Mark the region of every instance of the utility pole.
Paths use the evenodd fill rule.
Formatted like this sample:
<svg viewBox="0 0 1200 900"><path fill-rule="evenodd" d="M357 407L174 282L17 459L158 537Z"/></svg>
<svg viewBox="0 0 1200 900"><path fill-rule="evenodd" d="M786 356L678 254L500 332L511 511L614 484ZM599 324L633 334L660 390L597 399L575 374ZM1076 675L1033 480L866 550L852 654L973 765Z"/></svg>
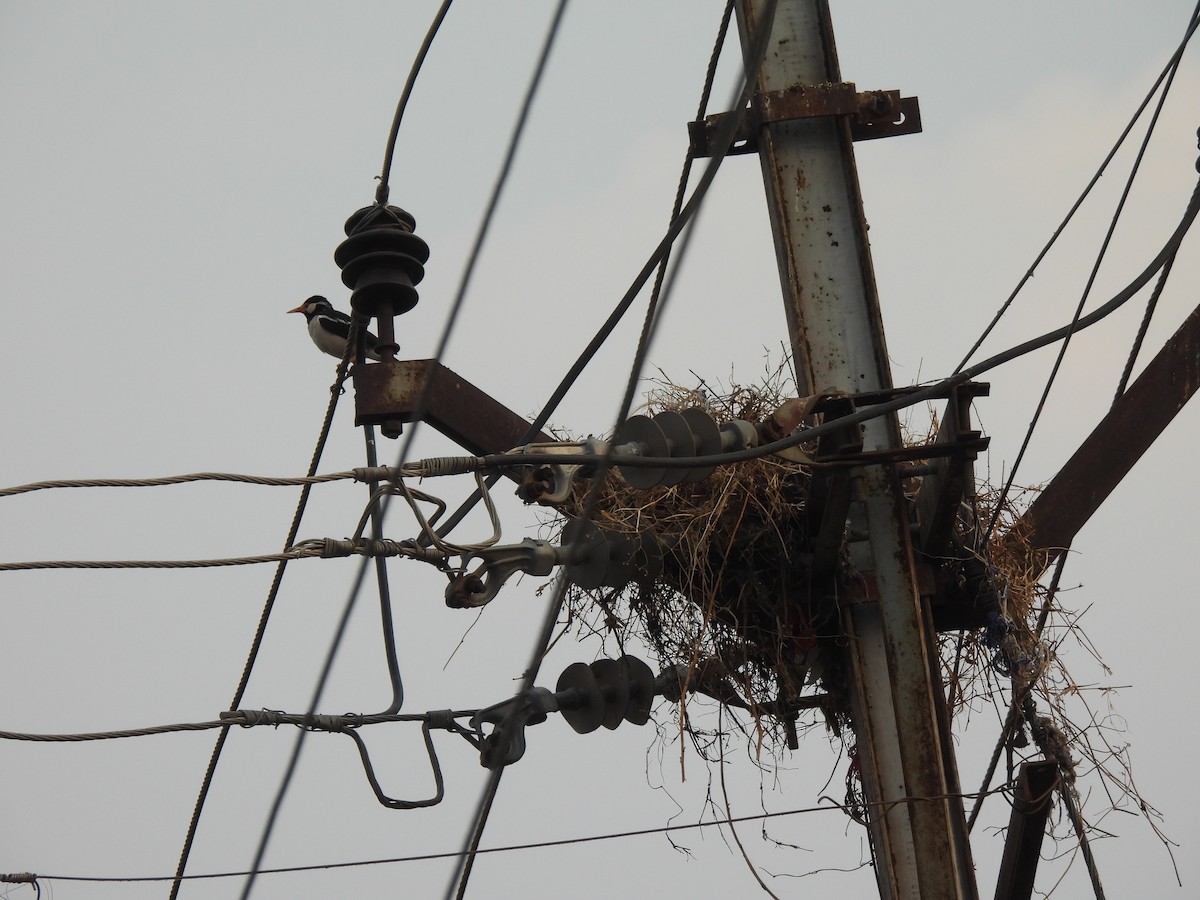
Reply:
<svg viewBox="0 0 1200 900"><path fill-rule="evenodd" d="M834 582L844 631L853 723L879 891L882 898L977 898L962 800L949 733L928 596L921 596L909 512L894 465L856 467L845 483L844 518L835 524L858 577ZM835 392L851 395L891 391L892 384L854 159L850 115L870 119L872 110L883 114L881 132L902 112L886 93L859 94L841 79L826 0L779 0L751 115L762 166L800 395ZM870 419L863 433L864 451L895 449L902 444L895 414ZM743 47L759 22L764 0L742 0L738 9Z"/></svg>

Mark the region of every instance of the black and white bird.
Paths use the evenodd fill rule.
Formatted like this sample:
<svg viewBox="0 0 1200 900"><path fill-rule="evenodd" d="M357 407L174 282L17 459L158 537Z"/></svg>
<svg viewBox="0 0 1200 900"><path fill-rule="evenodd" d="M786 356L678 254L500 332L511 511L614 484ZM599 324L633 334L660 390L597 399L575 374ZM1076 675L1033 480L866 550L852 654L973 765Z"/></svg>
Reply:
<svg viewBox="0 0 1200 900"><path fill-rule="evenodd" d="M315 295L288 313L302 313L307 318L309 335L317 347L324 352L339 359L345 355L346 345L350 333L351 321L349 316L337 310L323 296ZM378 338L368 331L364 331L364 350L369 359L377 361L381 358L377 351Z"/></svg>

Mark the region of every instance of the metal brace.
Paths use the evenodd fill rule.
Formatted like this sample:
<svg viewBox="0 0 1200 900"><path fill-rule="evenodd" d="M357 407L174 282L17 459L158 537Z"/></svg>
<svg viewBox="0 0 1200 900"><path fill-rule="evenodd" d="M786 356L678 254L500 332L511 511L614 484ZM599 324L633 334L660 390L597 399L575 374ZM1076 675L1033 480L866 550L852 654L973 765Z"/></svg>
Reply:
<svg viewBox="0 0 1200 900"><path fill-rule="evenodd" d="M858 141L922 132L918 98L901 96L898 90L857 92L853 82L810 85L796 85L784 90L758 94L745 114L735 136L730 155L758 152L757 137L763 125L823 116L848 116L852 140ZM721 123L733 112L714 114L701 122L688 123L691 151L697 157L710 157L718 148L713 147L714 138L721 130Z"/></svg>

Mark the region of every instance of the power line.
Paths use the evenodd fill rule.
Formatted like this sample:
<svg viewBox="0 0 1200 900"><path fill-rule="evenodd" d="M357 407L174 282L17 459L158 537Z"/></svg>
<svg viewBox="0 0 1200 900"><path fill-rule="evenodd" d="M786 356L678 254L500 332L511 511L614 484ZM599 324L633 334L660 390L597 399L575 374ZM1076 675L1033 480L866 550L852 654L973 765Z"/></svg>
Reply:
<svg viewBox="0 0 1200 900"><path fill-rule="evenodd" d="M955 369L956 374L962 369L991 333L1027 282L1034 277L1035 270L1051 249L1102 176L1163 82L1178 64L1187 45L1200 22L1200 5L1190 21L1190 25L1182 41L1139 105L1099 167L1068 212L1036 257L1034 261L996 313L991 321Z"/></svg>
<svg viewBox="0 0 1200 900"><path fill-rule="evenodd" d="M694 217L732 144L734 136L754 91L773 25L776 3L772 2L765 10L745 66L743 82L730 105L735 112L723 126L715 145L719 150L710 160L688 203L674 218L664 238L625 296L606 324L615 327L616 322L640 290L656 265L663 265L675 238ZM473 867L473 863L504 772L504 765L491 772L467 837L464 855L448 887L447 897L454 893L459 900L464 897ZM558 618L569 582L565 575L560 575L556 583L530 663L524 674L522 690L528 690L535 680ZM632 400L633 389L657 322L655 303L649 306L632 369L631 384L627 389L617 423L625 418ZM544 424L550 409L557 405L586 363L584 357L580 357L556 390L529 430L533 434ZM600 487L611 465L611 452L606 454L589 492L581 518L586 521L591 518ZM706 74L705 91L710 87L715 58L720 50L715 50ZM598 335L585 351L594 353L605 338ZM728 21L723 16L718 42L723 35Z"/></svg>
<svg viewBox="0 0 1200 900"><path fill-rule="evenodd" d="M400 126L418 76L431 46L451 5L452 0L443 0L419 48L398 101L386 144L385 154L375 198L379 205L386 205L388 199L390 174Z"/></svg>
<svg viewBox="0 0 1200 900"><path fill-rule="evenodd" d="M305 558L341 558L355 555L370 558L407 557L443 565L447 556L471 553L470 549L447 544L434 549L418 547L414 541L398 541L386 539L361 537L350 539L325 538L304 540L282 553L254 556L189 560L61 560L0 563L0 571L71 569L187 569L240 566Z"/></svg>
<svg viewBox="0 0 1200 900"><path fill-rule="evenodd" d="M381 554L376 556L375 562L384 653L393 698L384 712L395 713L403 706L404 694L403 682L399 668L399 662L395 636L394 621L386 564L386 556ZM369 481L367 487L371 500L368 511L371 522L371 534L373 542L381 542L383 538L383 518L381 509L374 501L379 481ZM363 428L367 466L372 469L377 468L376 433L373 425L367 423Z"/></svg>
<svg viewBox="0 0 1200 900"><path fill-rule="evenodd" d="M1139 353L1155 311L1162 292L1168 279L1176 257L1172 256L1163 267L1150 297L1136 336L1133 343L1115 393L1114 402L1125 392Z"/></svg>
<svg viewBox="0 0 1200 900"><path fill-rule="evenodd" d="M833 433L843 427L856 424L943 396L952 388L978 376L1059 341L1069 333L1077 333L1098 323L1119 309L1141 290L1177 251L1200 211L1200 182L1193 191L1181 220L1159 252L1138 276L1106 302L1078 320L1015 345L953 375L914 390L902 392L894 399L865 407L838 419L753 448L714 455L682 458L644 456L621 458L619 465L637 467L683 467L725 465L764 457ZM484 468L503 468L540 463L562 463L562 455L529 453L524 455L491 454L480 458ZM570 456L572 463L598 464L610 461L603 455L579 454Z"/></svg>
<svg viewBox="0 0 1200 900"><path fill-rule="evenodd" d="M1183 54L1178 54L1169 68L1169 72L1139 148L1082 293L1074 311L1072 323L1078 321L1090 294L1099 270L1106 255L1149 144L1174 81ZM993 531L1032 439L1070 344L1073 331L1068 331L1063 340L1016 456L1011 466L985 534L985 543ZM1194 12L1183 44L1194 32L1198 20ZM1164 266L1169 270L1173 254Z"/></svg>
<svg viewBox="0 0 1200 900"><path fill-rule="evenodd" d="M469 254L434 357L440 361L459 318L469 284L514 161L517 150L561 23L567 0L559 0L510 138L505 157L480 224L475 241ZM242 891L243 900L249 897L283 800L295 771L307 732L301 731L296 740L286 769L262 832L252 867ZM365 560L358 570L330 645L309 706L311 712L318 705L363 581L366 565ZM401 467L407 458L424 411L428 406L432 384L431 380L425 383L417 403L412 426L408 430L399 452L397 466ZM391 498L390 494L383 499L378 521L381 526Z"/></svg>
<svg viewBox="0 0 1200 900"><path fill-rule="evenodd" d="M203 809L229 730L228 725L220 730L198 792L168 899L173 900L177 897ZM246 690L285 571L288 560L281 560L278 564L238 683L229 707L231 711L237 709ZM311 476L315 475L328 437L344 381L348 374L352 345L348 340L345 352L337 368L334 381L330 388L330 397L307 473ZM307 484L302 487L300 497L285 542L285 547L290 547L295 542L311 490L311 485Z"/></svg>
<svg viewBox="0 0 1200 900"><path fill-rule="evenodd" d="M0 571L52 570L59 569L89 570L146 569L189 569L242 566L274 562L282 564L294 559L317 557L322 553L315 548L294 548L280 553L241 557L182 560L60 560L13 562L0 563Z"/></svg>
<svg viewBox="0 0 1200 900"><path fill-rule="evenodd" d="M277 727L281 725L292 725L316 731L340 731L385 723L429 721L434 714L400 714L394 713L326 715L294 714L273 710L240 710L221 713L219 720L168 724L131 729L81 733L33 733L0 731L0 740L45 743L78 743L130 738L180 732L209 730L221 727L237 726L247 728L259 726ZM473 715L475 710L446 712L443 718L447 720Z"/></svg>
<svg viewBox="0 0 1200 900"><path fill-rule="evenodd" d="M799 815L834 812L849 813L853 811L850 807L830 801L822 805L733 817L717 818L707 821L516 844L477 849L477 854L492 854L541 849L686 831ZM355 861L263 868L258 870L259 874L281 874L452 859L462 856L462 850ZM36 874L33 879L101 883L151 883L171 880L171 876L112 876ZM951 793L927 797L902 797L888 802L888 808L905 804L979 798L978 794ZM184 875L184 880L194 881L241 877L251 874L245 870ZM1010 791L1009 784L987 792L992 794ZM0 881L13 877L0 875Z"/></svg>
<svg viewBox="0 0 1200 900"><path fill-rule="evenodd" d="M438 457L417 461L398 467L382 467L374 463L347 471L317 475L294 477L259 476L236 473L206 472L135 479L65 479L41 481L0 489L0 498L45 490L73 488L134 488L167 486L204 481L237 483L266 486L303 486L347 480L369 483L406 477L423 478L469 473L479 470L476 457Z"/></svg>
<svg viewBox="0 0 1200 900"><path fill-rule="evenodd" d="M268 486L302 486L359 478L354 471L342 472L302 477L275 477L257 476L232 473L208 472L140 479L91 479L49 480L0 489L0 498L49 489L80 488L156 487L203 481L239 483Z"/></svg>

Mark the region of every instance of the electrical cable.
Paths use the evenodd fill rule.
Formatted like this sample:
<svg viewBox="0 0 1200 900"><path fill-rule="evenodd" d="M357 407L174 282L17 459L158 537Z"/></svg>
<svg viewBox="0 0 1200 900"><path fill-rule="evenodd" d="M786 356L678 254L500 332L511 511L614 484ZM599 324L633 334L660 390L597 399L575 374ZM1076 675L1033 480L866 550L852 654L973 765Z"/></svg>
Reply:
<svg viewBox="0 0 1200 900"><path fill-rule="evenodd" d="M306 491L302 496L301 508L304 503L304 499L306 499ZM871 410L872 413L880 414L884 410ZM296 524L299 524L299 517L301 509L298 509L298 517L296 517ZM271 600L274 600L274 595L276 588L272 588L272 592ZM252 663L249 659L247 662L247 670L246 674L248 674L248 666L252 665ZM185 859L181 859L181 866L184 865L186 858L186 850L185 853ZM322 442L319 442L318 449L318 453L319 455L320 444L323 444L324 437L323 435ZM256 639L256 647L253 648L257 650L257 646L260 635ZM265 623L266 610L264 611L264 625ZM191 838L190 834L190 840L188 840L188 846L190 846ZM172 896L176 895L175 894L175 889L173 889ZM326 422L326 430L328 430L328 422ZM178 888L178 882L176 882L176 888ZM864 416L864 419L870 417L868 416ZM307 491L308 484L305 485ZM280 574L282 574L282 564L281 569ZM270 599L269 601L268 608L270 605ZM972 371L978 371L977 369ZM1028 352L1028 350L1025 351ZM220 746L220 744L217 745Z"/></svg>
<svg viewBox="0 0 1200 900"><path fill-rule="evenodd" d="M1177 66L1187 45L1200 23L1200 5L1192 16L1184 37L1164 68L1155 81L1093 176L1029 268L996 313L991 321L955 369L956 375L979 348L1002 318L1026 283L1034 277L1035 270L1048 253L1100 179L1140 117L1169 73Z"/></svg>
<svg viewBox="0 0 1200 900"><path fill-rule="evenodd" d="M1170 70L1136 155L1096 257L1073 315L1072 322L1077 321L1083 310L1107 253L1153 134L1168 96L1181 59L1180 55ZM993 531L1013 485L1067 353L1073 332L1069 332L1063 340L1016 456L1012 464L993 511L984 539L985 547Z"/></svg>
<svg viewBox="0 0 1200 900"><path fill-rule="evenodd" d="M381 206L385 206L388 202L390 173L400 126L417 78L434 39L451 5L452 0L443 0L417 53L398 102L388 136L382 168L376 193L376 202Z"/></svg>
<svg viewBox="0 0 1200 900"><path fill-rule="evenodd" d="M391 703L385 708L384 713L395 713L403 706L404 692L403 681L400 671L395 636L394 621L385 555L380 554L375 557L375 564L385 658L392 694ZM374 425L366 424L363 428L367 466L374 469L378 466ZM370 514L373 541L383 541L383 527L382 516L378 507L372 504ZM368 495L374 497L378 485L378 481L368 481Z"/></svg>
<svg viewBox="0 0 1200 900"><path fill-rule="evenodd" d="M1160 273L1159 278L1149 299L1137 334L1134 340L1114 396L1114 403L1125 392L1140 350L1142 346L1162 292L1168 279L1176 257L1174 255L1168 259Z"/></svg>
<svg viewBox="0 0 1200 900"><path fill-rule="evenodd" d="M1001 733L997 741L978 795L979 799L972 809L967 822L967 830L969 835L980 813L983 799L988 795L991 780L994 776L1000 756L1019 720L1023 703L1033 688L1032 682L1022 689L1015 691L1011 699L1009 711L1002 726ZM1035 645L1039 641L1047 623L1053 602L1056 598L1068 554L1064 551L1058 558L1034 632L1033 639Z"/></svg>
<svg viewBox="0 0 1200 900"><path fill-rule="evenodd" d="M656 307L659 288L673 243L698 209L724 157L725 152L711 158L706 172L707 180L701 179L686 206L680 206L680 199L690 173L692 153L689 148L668 230L632 283L556 387L519 442L523 444L533 439L547 422L562 400L619 324L652 274L657 270L656 281L652 294L651 305ZM718 59L728 26L728 15L733 5L728 3L720 25L706 74L700 107L702 112L706 106L716 68L714 61ZM464 519L479 501L481 495L477 492L466 499L439 530L440 535L445 536ZM497 476L488 478L488 486L495 485Z"/></svg>
<svg viewBox="0 0 1200 900"><path fill-rule="evenodd" d="M66 488L127 487L156 487L203 481L229 482L269 486L300 486L352 479L356 477L353 471L303 477L266 477L229 473L207 472L143 479L83 479L42 481L0 489L0 498L44 490Z"/></svg>
<svg viewBox="0 0 1200 900"><path fill-rule="evenodd" d="M1018 722L1023 704L1033 685L1029 685L1014 693L979 792L980 798L971 810L967 825L969 833L978 817L1002 751ZM1159 255L1163 260L1158 279L1148 304L1113 400L1114 407L1125 391L1133 366L1158 300L1174 263L1178 250L1178 242L1174 248ZM1039 640L1048 620L1052 603L1057 593L1068 555L1069 546L1059 556L1047 591L1047 595L1034 630L1034 641ZM1069 804L1069 813L1080 839L1094 888L1102 893L1097 872L1082 827L1079 811ZM1187 36L1180 48L1179 55L1200 22L1200 2L1193 12ZM1156 121L1177 68L1178 54L1170 69L1168 82L1154 114ZM1153 129L1152 121L1146 139ZM1064 790L1064 801L1070 803ZM1192 206L1197 201L1194 194Z"/></svg>
<svg viewBox="0 0 1200 900"><path fill-rule="evenodd" d="M307 558L339 558L355 555L372 558L405 557L433 563L442 568L446 568L445 557L456 555L470 555L485 547L447 545L446 549L421 547L413 540L400 541L378 538L357 537L352 539L321 538L302 540L282 553L243 557L183 560L59 560L0 563L0 571L54 570L61 569L123 570L134 569L189 569L240 566Z"/></svg>
<svg viewBox="0 0 1200 900"><path fill-rule="evenodd" d="M204 730L234 726L246 728L260 726L276 728L280 725L291 725L322 731L340 731L377 724L403 722L428 722L433 714L354 714L314 717L310 715L290 714L272 710L238 710L223 713L218 720L168 724L131 729L81 733L35 733L0 731L0 740L43 743L75 743L140 737L160 734ZM449 712L449 716L461 718L473 715L475 710Z"/></svg>
<svg viewBox="0 0 1200 900"><path fill-rule="evenodd" d="M829 801L822 805L771 812L716 818L706 821L575 837L480 848L478 854L504 853L566 846L671 833L800 815L836 812L848 813L850 807ZM259 874L282 874L452 859L461 856L461 850L436 853L332 863L322 863L261 869ZM30 876L41 880L101 883L151 883L171 880L171 876L103 876L56 874L40 874ZM928 797L904 797L888 801L888 807L907 803L934 802L977 798L975 794L952 793ZM195 881L240 877L247 875L248 871L226 871L185 875L184 880ZM1006 785L989 792L994 794L1010 791L1010 786ZM0 875L0 883L14 876Z"/></svg>
<svg viewBox="0 0 1200 900"><path fill-rule="evenodd" d="M619 466L657 468L708 467L747 461L780 452L835 432L843 428L945 395L950 389L986 372L1055 343L1069 333L1078 332L1097 324L1129 301L1166 263L1176 252L1200 211L1200 184L1196 186L1181 221L1159 253L1138 276L1108 301L1076 321L1013 346L953 375L915 390L902 392L894 399L864 407L837 419L752 448L715 455L680 458L644 456L621 457ZM564 456L532 452L527 454L491 454L480 457L482 467L503 469L542 463L562 463ZM569 457L572 464L598 464L605 461L605 455L580 454Z"/></svg>
<svg viewBox="0 0 1200 900"><path fill-rule="evenodd" d="M1072 789L1069 785L1060 783L1059 792L1068 815L1076 832L1080 850L1083 857L1096 900L1105 900L1105 895L1087 834L1087 828L1080 811L1071 793Z"/></svg>
<svg viewBox="0 0 1200 900"><path fill-rule="evenodd" d="M647 356L664 307L672 292L675 280L684 262L701 210L698 206L681 234L679 247L669 280L665 278L672 247L668 246L657 268L654 285L644 318L622 402L612 433L616 434L628 416ZM707 69L696 121L703 121L707 110L708 101L733 8L731 0L725 7ZM694 154L689 144L672 211L672 221L679 217ZM751 103L757 78L750 80L736 93L730 108L743 110ZM718 147L723 148L722 159L731 147L724 134L717 134ZM715 168L710 166L704 176L712 172L709 183L715 175ZM773 10L768 15L767 22L773 22ZM729 140L734 132L730 129Z"/></svg>
<svg viewBox="0 0 1200 900"><path fill-rule="evenodd" d="M205 803L229 730L226 726L219 733L203 778L187 831L168 899L177 898ZM243 670L230 704L230 710L236 710L246 690L285 571L288 560L281 560L277 566ZM351 345L348 340L346 349L336 371L334 382L330 389L330 397L307 473L310 477L315 475L328 437L342 388L349 371ZM285 548L289 548L295 542L311 490L311 484L304 484L285 542Z"/></svg>
<svg viewBox="0 0 1200 900"><path fill-rule="evenodd" d="M294 559L321 556L320 551L312 548L292 548L281 553L244 557L180 560L65 560L31 561L0 563L0 571L56 570L61 569L111 570L126 569L188 569L245 566L273 562L282 564Z"/></svg>
<svg viewBox="0 0 1200 900"><path fill-rule="evenodd" d="M733 13L734 0L727 0L707 66L700 99L694 121L700 122L705 119L719 61ZM638 347L648 343L649 337L648 332L654 320L658 307L671 254L669 247L658 264ZM669 223L674 222L680 215L686 194L687 185L695 158L695 153L690 142L678 182Z"/></svg>
<svg viewBox="0 0 1200 900"><path fill-rule="evenodd" d="M505 157L464 269L455 299L451 306L434 358L440 362L459 317L469 283L513 164L518 147L561 23L567 0L559 0L511 135ZM301 731L294 744L292 753L261 834L258 847L241 895L244 900L250 895L278 814L296 768L307 731ZM324 665L316 683L309 706L310 714L318 705L363 581L366 565L360 565L329 647ZM407 431L399 453L397 468L403 467L429 399L432 381L427 381L417 402L412 425ZM384 498L380 516L386 516L390 496Z"/></svg>
<svg viewBox="0 0 1200 900"><path fill-rule="evenodd" d="M622 316L621 303L628 307L660 259L664 259L675 238L696 213L721 164L731 148L734 136L754 91L773 27L777 2L770 2L765 8L746 64L743 81L730 108L735 111L723 125L715 145L718 149L709 162L688 203L671 224L665 237L618 306ZM459 900L464 897L482 836L492 808L505 767L501 766L491 771L469 832L462 858L448 886L447 899L453 894ZM529 690L536 678L542 659L551 640L569 582L565 575L560 575L557 580L530 663L524 674L521 691ZM583 368L582 356L556 390L530 427L529 436L536 434ZM601 464L600 477L594 480L582 517L585 521L590 518L599 487L611 462L611 447ZM633 367L633 378L640 371L653 329L654 316L651 308ZM617 420L624 420L632 395L628 390L624 405ZM598 349L603 340L594 338L589 348ZM615 328L615 319L610 315L610 320Z"/></svg>

